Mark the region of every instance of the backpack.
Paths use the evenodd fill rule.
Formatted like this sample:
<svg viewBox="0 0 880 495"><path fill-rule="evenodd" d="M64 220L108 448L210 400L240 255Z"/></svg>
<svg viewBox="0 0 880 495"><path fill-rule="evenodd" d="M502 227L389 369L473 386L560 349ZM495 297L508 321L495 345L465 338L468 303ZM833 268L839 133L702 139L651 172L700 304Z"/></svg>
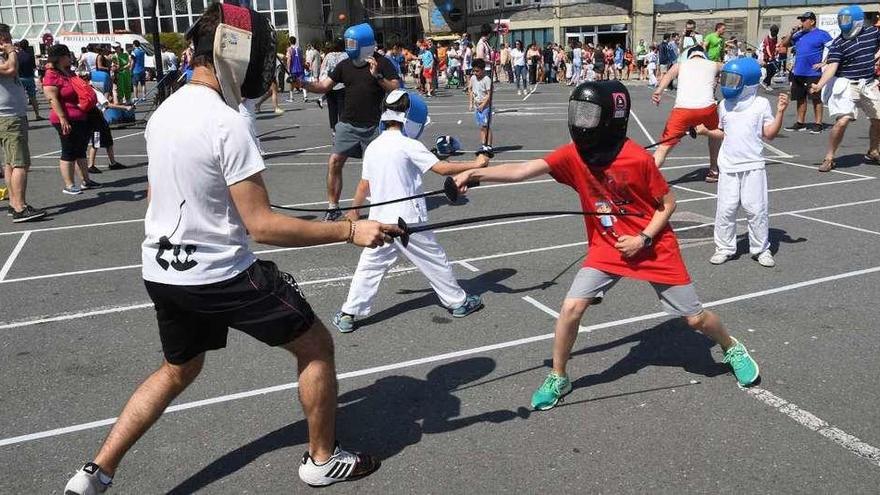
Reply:
<svg viewBox="0 0 880 495"><path fill-rule="evenodd" d="M90 84L77 76L73 76L68 78L78 97L78 102L77 106L84 112L88 112L97 107L97 98Z"/></svg>

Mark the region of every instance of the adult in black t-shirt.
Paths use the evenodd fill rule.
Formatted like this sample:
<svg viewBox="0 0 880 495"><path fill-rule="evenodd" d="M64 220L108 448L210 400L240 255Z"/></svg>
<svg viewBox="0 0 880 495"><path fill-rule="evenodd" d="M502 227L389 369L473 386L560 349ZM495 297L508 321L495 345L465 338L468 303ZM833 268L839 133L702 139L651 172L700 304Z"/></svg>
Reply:
<svg viewBox="0 0 880 495"><path fill-rule="evenodd" d="M304 83L307 91L322 94L328 92L338 83L344 83L346 92L345 101L341 117L335 128L333 147L329 158L327 191L328 195L328 210L325 216L325 221L333 221L341 217L338 205L342 187L342 169L348 157L361 158L367 145L378 135L378 126L381 114L381 105L386 93L399 88L397 71L387 58L377 54L370 58L361 66L356 65L352 59L346 59L340 62L330 74L328 78L315 82Z"/></svg>
<svg viewBox="0 0 880 495"><path fill-rule="evenodd" d="M554 52L551 43L548 43L542 51L542 57L544 65L544 83L551 83L555 82L555 76L553 63L554 59Z"/></svg>
<svg viewBox="0 0 880 495"><path fill-rule="evenodd" d="M17 54L18 68L18 77L25 89L30 103L34 111L36 120L42 120L39 111L38 103L36 97L36 86L35 79L36 65L34 55L30 49L28 40L21 40L19 44L19 49Z"/></svg>

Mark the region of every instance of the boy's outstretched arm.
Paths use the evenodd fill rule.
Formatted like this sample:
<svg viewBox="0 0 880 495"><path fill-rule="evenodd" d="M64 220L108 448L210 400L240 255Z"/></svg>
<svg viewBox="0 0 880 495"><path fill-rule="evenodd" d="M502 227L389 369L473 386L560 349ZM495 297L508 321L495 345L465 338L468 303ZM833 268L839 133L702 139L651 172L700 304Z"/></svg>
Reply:
<svg viewBox="0 0 880 495"><path fill-rule="evenodd" d="M763 136L765 140L769 141L774 139L778 134L782 126L785 111L789 103L789 97L787 93L780 93L778 98L777 109L774 120L769 124L763 126Z"/></svg>
<svg viewBox="0 0 880 495"><path fill-rule="evenodd" d="M712 139L723 140L724 136L724 132L722 128L709 130L704 124L700 124L695 127L696 134L700 135L704 135Z"/></svg>
<svg viewBox="0 0 880 495"><path fill-rule="evenodd" d="M519 182L545 174L550 173L550 166L544 159L537 159L522 163L505 164L486 168L468 170L455 176L454 180L463 194L467 189L467 183L471 181L500 182Z"/></svg>
<svg viewBox="0 0 880 495"><path fill-rule="evenodd" d="M472 169L486 167L489 163L489 158L484 154L482 154L477 156L475 160L471 161L461 162L439 161L430 169L433 172L444 176L455 175Z"/></svg>

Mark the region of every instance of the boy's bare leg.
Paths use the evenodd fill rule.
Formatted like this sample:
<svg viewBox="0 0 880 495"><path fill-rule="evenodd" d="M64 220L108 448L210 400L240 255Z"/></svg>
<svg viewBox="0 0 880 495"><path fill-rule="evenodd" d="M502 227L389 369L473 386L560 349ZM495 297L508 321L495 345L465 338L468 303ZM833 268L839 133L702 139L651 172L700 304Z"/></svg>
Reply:
<svg viewBox="0 0 880 495"><path fill-rule="evenodd" d="M581 319L589 306L591 301L584 299L566 298L563 303L560 313L555 326L555 332L553 348L553 369L556 374L560 376L566 376L566 369L572 348L576 340Z"/></svg>

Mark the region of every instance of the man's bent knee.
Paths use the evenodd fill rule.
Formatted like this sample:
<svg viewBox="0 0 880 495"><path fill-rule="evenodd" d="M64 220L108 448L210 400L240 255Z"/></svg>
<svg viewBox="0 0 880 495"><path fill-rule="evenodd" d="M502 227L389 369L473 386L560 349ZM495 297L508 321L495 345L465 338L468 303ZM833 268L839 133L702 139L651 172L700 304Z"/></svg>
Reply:
<svg viewBox="0 0 880 495"><path fill-rule="evenodd" d="M305 332L290 342L282 346L287 350L295 355L299 359L312 359L329 360L333 358L334 352L334 345L333 340L328 330L321 322L316 320L314 324Z"/></svg>
<svg viewBox="0 0 880 495"><path fill-rule="evenodd" d="M201 353L183 364L173 364L165 361L160 369L179 386L185 387L192 383L202 370L204 362L205 354Z"/></svg>

